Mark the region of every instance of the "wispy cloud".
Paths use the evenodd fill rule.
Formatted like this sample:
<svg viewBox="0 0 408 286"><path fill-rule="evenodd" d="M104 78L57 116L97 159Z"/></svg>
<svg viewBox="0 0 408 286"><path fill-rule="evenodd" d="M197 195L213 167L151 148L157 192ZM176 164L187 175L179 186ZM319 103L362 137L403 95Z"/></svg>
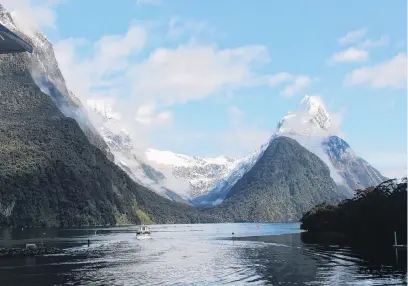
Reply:
<svg viewBox="0 0 408 286"><path fill-rule="evenodd" d="M282 95L286 97L290 97L294 95L296 93L304 90L312 84L313 79L308 76L304 75L300 75L295 77L291 84L287 85L281 92L281 96Z"/></svg>
<svg viewBox="0 0 408 286"><path fill-rule="evenodd" d="M384 61L375 65L363 67L355 70L345 76L344 84L350 86L353 85L368 85L375 88L382 88L389 87L399 89L407 89L407 55L404 53L400 53L389 60Z"/></svg>
<svg viewBox="0 0 408 286"><path fill-rule="evenodd" d="M119 113L124 126L133 137L137 138L136 142L148 143L145 138L164 127L168 129L174 122L175 115L172 107L219 94L227 94L239 89L251 87L254 82L258 85L266 85L270 83L257 79L265 76L258 74L256 68L269 62L269 54L267 48L261 45L253 45L225 48L220 49L216 45L200 44L196 41L189 41L200 33L200 29L193 29L188 25L178 23L182 33L187 36L191 35L185 42L172 47L160 46L149 51L145 49L149 40L148 36L154 32L167 36L173 27L168 26L166 30L152 31L150 26L131 24L125 33L116 35L105 35L95 42L91 42L85 39L65 39L55 44L55 52L61 70L70 89L84 102L91 100L110 102L115 113ZM230 108L230 115L234 114L236 122L240 116L238 109ZM83 51L90 55L84 58Z"/></svg>
<svg viewBox="0 0 408 286"><path fill-rule="evenodd" d="M333 54L331 58L329 60L329 64L341 63L348 62L363 62L368 60L369 58L369 52L365 50L352 47L351 47L343 51L337 52Z"/></svg>
<svg viewBox="0 0 408 286"><path fill-rule="evenodd" d="M358 45L362 47L363 48L369 48L385 46L389 44L389 38L387 35L383 35L378 39L377 40L369 39L364 40L361 44Z"/></svg>
<svg viewBox="0 0 408 286"><path fill-rule="evenodd" d="M317 80L317 78L312 77L308 75L300 74L298 75L287 72L281 72L276 74L260 77L255 80L260 80L264 82L270 86L273 87L285 84L284 88L281 90L280 95L286 97L290 97L299 92L305 91L313 82Z"/></svg>
<svg viewBox="0 0 408 286"><path fill-rule="evenodd" d="M49 28L56 29L56 23L57 15L55 11L55 7L67 1L64 0L40 0L36 1L26 0L2 0L0 4L2 4L11 14L17 26L22 30L27 33L40 30L45 28Z"/></svg>
<svg viewBox="0 0 408 286"><path fill-rule="evenodd" d="M203 38L208 37L214 37L216 34L216 29L212 26L205 22L201 21L194 20L188 19L184 19L178 16L172 16L168 22L168 30L165 36L166 39L172 40L176 41L181 39L183 36L190 37L193 35L192 40L196 41L203 37Z"/></svg>
<svg viewBox="0 0 408 286"><path fill-rule="evenodd" d="M284 82L290 81L294 79L294 75L291 74L286 72L283 72L276 74L269 77L268 80L269 85L274 86Z"/></svg>
<svg viewBox="0 0 408 286"><path fill-rule="evenodd" d="M133 93L146 95L168 105L179 104L194 100L201 99L220 91L242 87L249 83L254 75L251 69L252 64L258 62L265 62L268 58L268 53L265 47L256 45L225 49L217 49L216 47L191 44L181 45L174 49L164 48L159 48L154 50L147 59L135 65L128 71L127 76L128 80L132 83Z"/></svg>
<svg viewBox="0 0 408 286"><path fill-rule="evenodd" d="M156 107L154 103L148 103L137 108L136 113L135 120L139 123L146 125L146 124L151 125L168 125L172 124L173 118L173 113L170 111L164 111L158 112L156 111Z"/></svg>
<svg viewBox="0 0 408 286"><path fill-rule="evenodd" d="M353 44L364 38L368 30L367 28L361 28L363 29L354 30L350 31L345 35L341 37L338 39L338 43L341 45L348 45Z"/></svg>

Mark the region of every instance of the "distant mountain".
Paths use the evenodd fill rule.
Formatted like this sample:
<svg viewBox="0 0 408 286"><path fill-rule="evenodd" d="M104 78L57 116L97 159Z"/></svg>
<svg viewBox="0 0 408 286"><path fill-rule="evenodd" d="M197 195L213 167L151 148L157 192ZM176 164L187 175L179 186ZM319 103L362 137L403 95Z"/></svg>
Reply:
<svg viewBox="0 0 408 286"><path fill-rule="evenodd" d="M173 200L182 201L189 203L199 196L205 194L232 171L241 160L221 156L213 158L206 158L194 157L175 153L168 151L163 151L150 148L146 150L142 150L135 147L128 133L124 130L120 120L120 114L113 111L110 105L101 100L88 101L88 106L93 113L91 118L100 123L99 132L109 147L115 158L115 162L125 170L136 181L152 189L163 196Z"/></svg>
<svg viewBox="0 0 408 286"><path fill-rule="evenodd" d="M284 136L280 136L273 139L253 167L241 177L231 189L222 203L215 207L205 210L216 216L220 221L292 221L297 220L307 211L316 204L323 202L336 203L347 197L338 194L337 186L330 175L330 171L326 164L317 156L292 139Z"/></svg>
<svg viewBox="0 0 408 286"><path fill-rule="evenodd" d="M282 136L292 138L308 150L316 155L326 164L330 171L330 175L336 184L340 196L353 197L354 190L375 186L387 179L377 170L363 159L356 155L347 142L340 137L338 127L334 123L321 98L317 96L305 96L299 104L295 112L290 112L281 119L277 126L277 130L271 137L269 141L244 160L240 161L235 170L231 171L228 177L218 182L215 187L205 195L195 198L194 203L200 205L215 205L221 203L233 187L262 157L265 151L274 140Z"/></svg>
<svg viewBox="0 0 408 286"><path fill-rule="evenodd" d="M113 163L107 144L93 127L80 103L68 90L56 65L51 44L38 33L31 33L29 37L21 33L14 24L10 15L0 4L0 21L7 27L20 34L33 44L35 52L33 56L25 54L0 55L0 76L2 80L0 89L0 226L57 226L106 225L125 223L155 222L160 223L190 223L198 220L198 213L189 206L169 201L133 181L123 170ZM148 172L154 172L147 167Z"/></svg>
<svg viewBox="0 0 408 286"><path fill-rule="evenodd" d="M363 159L357 156L348 144L342 138L335 136L331 136L322 141L322 147L340 176L344 179L341 185L346 185L352 190L361 189L378 185L379 180L380 182L388 179L380 173L380 172Z"/></svg>
<svg viewBox="0 0 408 286"><path fill-rule="evenodd" d="M166 175L167 178L174 177L175 179L184 183L179 186L173 186L174 190L178 190L180 195L193 200L196 197L206 193L219 181L227 176L231 170L233 170L240 160L223 156L212 158L191 157L186 155L178 154L168 151L161 151L150 148L146 150L145 155L149 164Z"/></svg>

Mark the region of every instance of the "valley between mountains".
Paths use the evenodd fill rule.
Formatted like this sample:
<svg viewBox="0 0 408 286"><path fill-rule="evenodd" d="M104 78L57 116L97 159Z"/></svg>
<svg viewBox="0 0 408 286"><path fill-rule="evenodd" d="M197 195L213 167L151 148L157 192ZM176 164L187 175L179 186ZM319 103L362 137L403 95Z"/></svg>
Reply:
<svg viewBox="0 0 408 286"><path fill-rule="evenodd" d="M212 158L193 157L168 151L152 149L141 150L122 126L120 116L106 102L98 101L81 102L69 89L59 68L52 45L42 33L25 34L17 28L10 14L0 5L0 22L30 42L35 48L33 54L0 55L0 74L2 79L0 93L0 226L36 226L59 227L145 223L179 223L255 221L297 221L312 207L322 202L337 203L353 196L355 190L376 186L387 178L357 154L342 137L334 125L322 98L315 96L305 96L297 106L280 120L267 142L243 158L231 158L223 156Z"/></svg>

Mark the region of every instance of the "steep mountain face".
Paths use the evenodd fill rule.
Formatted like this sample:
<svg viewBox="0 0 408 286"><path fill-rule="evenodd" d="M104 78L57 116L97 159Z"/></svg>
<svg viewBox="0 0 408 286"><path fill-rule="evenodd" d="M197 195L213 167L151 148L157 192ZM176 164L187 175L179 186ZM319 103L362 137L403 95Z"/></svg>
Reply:
<svg viewBox="0 0 408 286"><path fill-rule="evenodd" d="M16 54L12 55L0 55L0 76L2 80L0 89L0 226L67 226L90 225L109 225L119 223L136 223L153 221L157 223L187 223L197 221L198 213L186 205L172 202L167 200L136 183L122 170L111 161L101 149L90 143L90 139L75 120L67 116L60 110L61 106L56 98L42 92L32 74L33 58L26 54ZM2 17L12 18L2 10ZM207 217L203 216L200 221L205 221Z"/></svg>
<svg viewBox="0 0 408 286"><path fill-rule="evenodd" d="M290 221L297 220L307 211L316 204L323 202L338 202L346 197L339 196L336 185L330 175L330 171L326 164L317 156L303 147L293 139L284 136L280 136L272 140L259 159L249 171L243 175L231 189L224 201L218 206L206 210L211 212L223 221Z"/></svg>
<svg viewBox="0 0 408 286"><path fill-rule="evenodd" d="M344 178L346 184L350 189L355 190L375 186L381 182L387 180L380 172L363 159L357 156L347 143L342 139L336 136L331 136L322 141L322 146L325 152L328 156L342 178Z"/></svg>
<svg viewBox="0 0 408 286"><path fill-rule="evenodd" d="M35 82L42 92L50 96L61 111L66 116L76 119L82 129L91 143L101 150L111 159L114 157L109 153L108 146L89 120L87 113L81 102L67 87L55 57L52 45L42 33L38 31L31 31L26 34L21 32L15 24L9 13L0 4L0 22L8 28L19 35L34 46L34 50L32 54L27 54L29 64L28 68Z"/></svg>
<svg viewBox="0 0 408 286"><path fill-rule="evenodd" d="M363 159L356 155L347 142L340 137L338 127L334 123L325 106L321 98L316 96L305 96L299 104L297 112L291 113L279 123L277 135L290 137L296 140L306 148L320 157L329 166L332 177L340 188L349 193L349 198L354 194L354 190L375 186L387 179L377 170L369 164Z"/></svg>
<svg viewBox="0 0 408 286"><path fill-rule="evenodd" d="M184 198L177 193L165 187L166 186L167 179L164 174L157 170L147 163L143 151L140 150L134 147L132 140L127 132L120 126L119 116L111 111L110 107L106 105L103 101L93 100L94 101L87 101L90 108L91 116L97 123L99 133L107 144L114 158L114 162L120 167L136 182L154 191L163 197L173 201L187 204L191 204L188 200L188 198Z"/></svg>
<svg viewBox="0 0 408 286"><path fill-rule="evenodd" d="M387 179L377 170L369 164L363 159L357 156L348 144L340 137L338 127L334 123L321 98L317 96L305 96L299 104L295 112L290 112L281 119L277 126L277 130L272 136L268 142L255 151L252 155L241 161L237 168L230 173L227 178L218 182L215 186L207 195L196 198L194 203L204 205L215 205L221 203L228 193L240 178L241 178L262 158L263 154L271 142L277 138L283 136L291 138L295 140L305 148L319 157L329 168L331 177L336 183L338 192L340 196L352 197L355 189L361 189L377 185L381 182Z"/></svg>
<svg viewBox="0 0 408 286"><path fill-rule="evenodd" d="M139 154L132 150L132 143L128 135L122 132L115 134L110 131L107 127L102 126L99 130L93 126L94 117L101 114L89 114L87 110L80 101L67 87L58 66L52 45L42 33L37 31L31 31L27 34L24 34L19 31L9 14L1 6L0 11L0 21L9 28L20 35L32 44L35 48L32 55L27 55L30 61L29 70L35 82L43 92L50 96L64 115L73 118L77 121L91 143L104 152L110 160L114 161L124 170L137 182L156 191L159 194L174 201L186 202L177 194L163 187L161 182L157 179L164 176L152 168L152 167L144 163ZM114 114L110 114L104 110L104 116L108 119L116 118Z"/></svg>

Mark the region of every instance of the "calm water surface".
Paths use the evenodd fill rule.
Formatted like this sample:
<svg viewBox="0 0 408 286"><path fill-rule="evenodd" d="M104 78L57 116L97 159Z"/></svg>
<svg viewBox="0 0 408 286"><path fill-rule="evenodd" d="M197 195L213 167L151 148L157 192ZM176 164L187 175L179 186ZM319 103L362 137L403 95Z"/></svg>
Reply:
<svg viewBox="0 0 408 286"><path fill-rule="evenodd" d="M135 227L124 227L62 230L54 229L36 229L32 230L0 229L0 247L18 246L33 243L58 246L67 250L67 254L22 258L0 258L0 285L168 285L406 285L406 256L399 255L399 262L395 258L395 254L391 248L381 252L375 251L361 253L348 247L307 244L302 242L298 223L287 223L283 224L213 224L191 225L152 225L152 240L136 240L135 235ZM268 242L242 240L238 237L261 236L276 235L268 238ZM87 239L91 239L91 247L87 246ZM231 241L232 231L237 239Z"/></svg>

